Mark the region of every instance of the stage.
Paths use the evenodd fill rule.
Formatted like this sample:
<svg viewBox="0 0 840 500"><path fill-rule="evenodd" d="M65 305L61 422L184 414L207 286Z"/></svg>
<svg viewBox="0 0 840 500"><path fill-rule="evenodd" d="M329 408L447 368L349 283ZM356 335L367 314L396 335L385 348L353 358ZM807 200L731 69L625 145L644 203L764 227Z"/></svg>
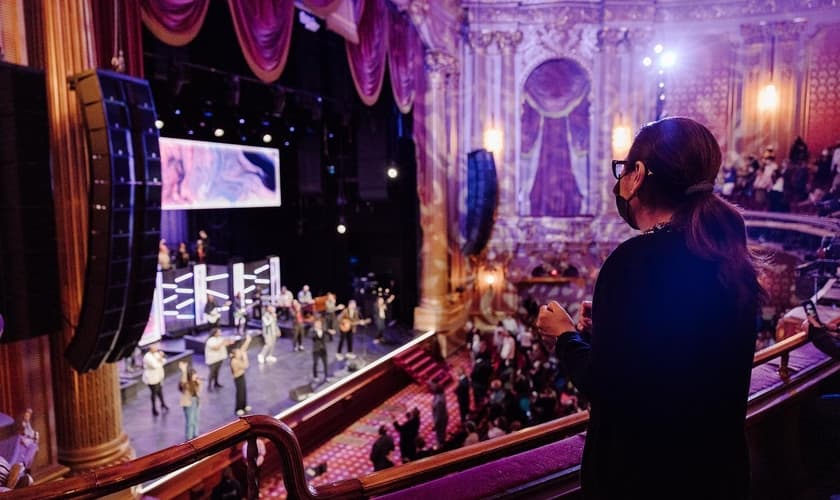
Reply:
<svg viewBox="0 0 840 500"><path fill-rule="evenodd" d="M257 355L262 347L262 337L258 330L248 330L253 337L249 351L250 367L246 375L248 397L247 402L252 408L251 413L276 415L298 402L290 399L290 390L309 383L316 392L323 389L349 375L348 362L355 361L361 368L405 344L416 336L414 331L394 325L386 329L386 343L374 344L375 329L371 326L359 327L354 339L355 360L336 360L336 352L339 340L338 336L327 343L330 378L323 384L322 366L319 362L319 379L313 382L311 340L307 337L304 342L305 352L292 351L292 336L286 333L278 339L274 352L277 362L261 364L257 363ZM171 355L162 393L170 411L161 413L157 418L152 415L149 389L140 382L130 382L126 379L121 387L123 396L123 426L138 457L184 441L185 429L184 413L180 406L179 376L176 364L171 361L175 357ZM237 418L234 412L235 391L229 364L226 360L220 372L219 380L223 388L208 392L205 384L200 395L199 433L204 433ZM180 359L190 359L185 352L187 339L163 340L161 347L166 353L181 352ZM209 371L204 362L203 350L192 353L191 359L204 382ZM223 336L235 336L235 329L223 327Z"/></svg>

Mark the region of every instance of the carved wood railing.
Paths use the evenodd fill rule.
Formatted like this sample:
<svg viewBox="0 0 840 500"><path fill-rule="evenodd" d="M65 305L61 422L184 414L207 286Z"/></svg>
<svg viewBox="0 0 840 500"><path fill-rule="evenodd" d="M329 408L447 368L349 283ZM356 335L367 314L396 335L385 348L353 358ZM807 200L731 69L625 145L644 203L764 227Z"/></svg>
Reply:
<svg viewBox="0 0 840 500"><path fill-rule="evenodd" d="M94 498L126 489L188 466L247 440L249 444L248 471L246 484L247 498L257 498L259 486L256 463L256 437L265 437L273 443L278 451L283 477L290 498L320 499L363 498L399 491L448 474L462 471L550 443L582 431L588 422L588 412L583 412L487 441L364 476L319 486L308 485L304 470L301 448L292 430L280 421L268 416L247 416L185 443L168 448L123 464L55 482L38 485L12 492L15 499ZM803 332L756 353L753 366L760 365L791 352L807 343L807 335ZM812 380L798 381L796 391L787 391L783 398L773 398L769 404L763 394L760 402L751 395L751 406L757 406L748 412L748 420L772 404L777 404L794 392L800 392L816 383ZM840 371L840 363L827 361L814 370L811 378L820 378Z"/></svg>

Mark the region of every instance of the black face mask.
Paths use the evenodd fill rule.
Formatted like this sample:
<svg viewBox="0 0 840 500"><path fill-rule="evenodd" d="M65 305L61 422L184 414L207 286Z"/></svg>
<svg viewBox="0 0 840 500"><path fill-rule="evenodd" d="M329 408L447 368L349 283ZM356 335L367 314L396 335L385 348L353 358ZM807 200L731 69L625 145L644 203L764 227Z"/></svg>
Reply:
<svg viewBox="0 0 840 500"><path fill-rule="evenodd" d="M616 207L619 214L624 221L632 228L639 231L639 227L634 218L631 212L630 205L630 201L636 194L632 194L627 200L620 195L620 179L615 185L613 190L615 197Z"/></svg>

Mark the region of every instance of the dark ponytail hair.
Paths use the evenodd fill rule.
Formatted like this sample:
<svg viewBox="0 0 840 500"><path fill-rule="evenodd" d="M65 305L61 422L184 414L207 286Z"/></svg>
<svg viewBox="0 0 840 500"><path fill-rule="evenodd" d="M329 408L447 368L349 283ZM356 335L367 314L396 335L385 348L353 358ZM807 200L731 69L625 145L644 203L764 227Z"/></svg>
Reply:
<svg viewBox="0 0 840 500"><path fill-rule="evenodd" d="M688 118L674 117L647 124L638 132L627 158L633 162L641 161L652 174L646 178L639 191L638 195L643 204L652 208L673 210L672 225L684 234L687 247L696 257L718 263L718 280L726 289L731 291L740 305L757 309L766 299L766 293L758 280L760 261L748 248L744 219L738 209L712 192L712 187L719 170L722 158L720 147L714 136L705 126Z"/></svg>

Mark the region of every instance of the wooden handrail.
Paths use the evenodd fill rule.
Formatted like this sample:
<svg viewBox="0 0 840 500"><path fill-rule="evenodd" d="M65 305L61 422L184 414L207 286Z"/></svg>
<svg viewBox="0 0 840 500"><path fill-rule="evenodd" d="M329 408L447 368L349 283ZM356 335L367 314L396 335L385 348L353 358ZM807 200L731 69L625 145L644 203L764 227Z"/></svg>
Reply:
<svg viewBox="0 0 840 500"><path fill-rule="evenodd" d="M585 429L589 419L589 413L585 411L528 428L516 432L436 455L370 474L359 479L362 485L365 496L376 496L410 487L446 474L463 470L491 462L498 459L554 442Z"/></svg>
<svg viewBox="0 0 840 500"><path fill-rule="evenodd" d="M364 476L319 486L310 486L306 480L301 449L293 431L286 425L273 417L258 415L244 417L192 440L125 463L56 482L47 483L13 491L14 498L25 499L94 498L113 493L167 474L232 447L245 440L251 442L258 437L268 438L277 448L282 466L284 483L290 498L319 499L363 498L401 490L442 476L491 462L498 459L554 442L583 430L588 423L589 412L582 412L493 439ZM808 342L806 332L801 332L755 354L753 366L758 366L780 356L786 356L793 350ZM258 485L253 457L248 458L248 498L258 498ZM249 450L256 450L256 445L249 445Z"/></svg>
<svg viewBox="0 0 840 500"><path fill-rule="evenodd" d="M59 481L32 486L10 492L10 496L21 500L83 498L97 498L120 491L171 472L230 448L247 439L251 441L260 436L268 439L277 447L284 472L284 482L291 498L318 499L357 498L362 495L362 486L358 479L351 479L316 487L309 486L306 478L300 446L294 434L288 426L270 416L254 415L244 417L184 443L170 447L132 461ZM248 475L252 480L246 481L247 498L256 499L259 493L257 482L252 470ZM249 466L254 467L254 460L249 460ZM255 450L256 446L251 444L250 449Z"/></svg>
<svg viewBox="0 0 840 500"><path fill-rule="evenodd" d="M754 354L753 367L756 367L769 361L777 357L789 354L792 350L800 347L808 342L807 332L800 332L761 350ZM787 364L783 359L785 368Z"/></svg>

